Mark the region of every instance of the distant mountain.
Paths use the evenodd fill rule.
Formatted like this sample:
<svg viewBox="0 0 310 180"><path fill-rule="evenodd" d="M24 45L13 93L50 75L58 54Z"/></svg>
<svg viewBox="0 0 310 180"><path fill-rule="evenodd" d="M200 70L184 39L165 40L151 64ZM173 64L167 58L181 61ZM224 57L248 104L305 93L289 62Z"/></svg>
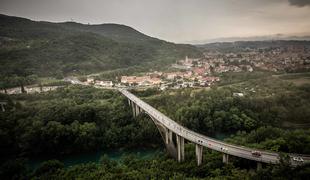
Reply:
<svg viewBox="0 0 310 180"><path fill-rule="evenodd" d="M160 66L174 61L187 55L195 57L201 56L201 52L195 47L191 45L180 44L176 44L157 39L146 35L130 27L124 25L114 24L88 25L71 22L57 23L32 21L28 19L3 15L0 15L0 68L1 76L6 76L15 75L22 76L34 74L41 76L53 76L57 74L84 73L92 73L102 71L135 66L152 67L156 64Z"/></svg>
<svg viewBox="0 0 310 180"><path fill-rule="evenodd" d="M251 49L259 49L272 48L285 47L289 48L293 46L296 47L304 46L305 47L310 48L310 41L290 40L275 40L271 41L246 41L226 42L219 42L206 44L200 45L196 45L196 47L200 48L201 51L216 51L225 53L230 52L235 52L248 51L249 47Z"/></svg>
<svg viewBox="0 0 310 180"><path fill-rule="evenodd" d="M310 35L294 35L296 36L289 35L278 34L274 35L266 36L261 36L243 37L231 37L219 38L203 40L193 41L187 42L191 44L201 45L210 43L223 42L227 42L246 41L267 41L286 40L310 40Z"/></svg>

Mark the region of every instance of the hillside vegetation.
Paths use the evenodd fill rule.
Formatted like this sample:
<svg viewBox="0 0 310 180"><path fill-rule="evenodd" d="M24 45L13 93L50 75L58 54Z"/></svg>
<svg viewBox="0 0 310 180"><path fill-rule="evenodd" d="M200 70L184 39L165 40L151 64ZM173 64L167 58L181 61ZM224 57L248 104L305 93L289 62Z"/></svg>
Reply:
<svg viewBox="0 0 310 180"><path fill-rule="evenodd" d="M37 22L22 18L0 15L0 66L1 76L27 76L35 74L39 76L60 76L71 74L83 74L128 67L137 66L141 66L148 68L172 62L187 55L192 56L200 56L200 52L194 46L175 44L150 37L139 32L130 27L116 24L87 25L71 22L61 23Z"/></svg>

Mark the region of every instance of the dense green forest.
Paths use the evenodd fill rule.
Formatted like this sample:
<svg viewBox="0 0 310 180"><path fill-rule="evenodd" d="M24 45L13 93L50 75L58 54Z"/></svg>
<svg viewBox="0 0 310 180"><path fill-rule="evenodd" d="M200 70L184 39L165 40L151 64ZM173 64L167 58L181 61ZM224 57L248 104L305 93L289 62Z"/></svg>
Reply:
<svg viewBox="0 0 310 180"><path fill-rule="evenodd" d="M196 166L194 145L187 143L185 152L186 162L178 163L164 153L150 159L140 159L130 155L125 157L119 162L111 160L106 156L102 157L99 164L95 163L80 164L69 167L65 167L63 163L56 160L44 162L37 169L30 169L27 164L27 157L51 155L55 156L72 154L95 151L99 149L110 149L148 147L156 148L164 146L160 135L155 126L147 116L141 115L134 119L128 106L127 100L116 91L97 89L91 87L75 86L66 86L55 91L38 94L1 95L1 99L8 101L7 111L0 113L1 118L0 131L2 162L0 166L0 177L7 179L102 179L163 179L167 178L182 179L188 178L197 179L304 179L309 175L310 167L306 166L295 168L290 168L286 159L286 153L310 153L310 132L308 127L297 129L285 127L285 123L307 124L310 116L309 108L310 86L306 84L297 86L287 81L285 76L280 78L258 74L246 81L243 75L236 74L232 84L225 84L208 89L189 89L160 91L156 89L148 89L143 91L133 90L132 92L176 121L193 130L211 136L220 133L232 135L224 140L230 143L280 152L283 156L282 164L278 165L264 165L263 170L255 171L256 166L255 162L232 157L228 165L222 164L222 154L205 149L202 166ZM244 97L237 97L233 95L234 91L244 93Z"/></svg>
<svg viewBox="0 0 310 180"><path fill-rule="evenodd" d="M74 86L70 86L51 93L26 95L22 94L11 97L1 94L1 100L5 99L9 102L6 112L1 112L1 122L0 126L1 130L1 153L9 156L17 154L31 156L46 154L58 155L92 151L100 149L116 148L121 147L131 148L141 145L152 147L158 145L159 139L153 139L158 133L150 121L140 120L134 120L130 113L130 109L126 107L125 99L116 92L96 89L90 87Z"/></svg>
<svg viewBox="0 0 310 180"><path fill-rule="evenodd" d="M41 164L36 170L32 171L25 166L25 160L19 159L4 163L1 167L0 175L5 178L20 179L104 179L113 180L117 179L124 180L133 179L131 180L144 179L174 179L178 180L189 179L211 179L215 180L230 179L234 179L238 180L243 179L252 179L263 180L275 179L279 180L288 179L298 179L302 180L308 178L310 169L309 165L291 169L285 161L276 166L267 166L262 169L257 171L253 170L254 164L234 159L234 162L227 165L222 164L221 154L205 150L203 159L204 163L200 166L196 166L194 146L190 145L186 145L186 161L182 163L179 163L163 154L148 160L139 159L133 155L124 156L120 162L116 162L110 159L105 155L101 157L99 163L90 163L75 165L76 166L64 167L63 163L57 160L50 160Z"/></svg>
<svg viewBox="0 0 310 180"><path fill-rule="evenodd" d="M171 63L187 55L193 57L202 56L195 46L180 44L176 44L150 37L139 32L128 26L115 24L87 25L72 22L60 23L38 22L12 16L0 15L0 71L1 87L10 87L13 81L12 76L23 77L32 75L39 76L50 76L62 78L64 76L70 74L86 74L100 72L108 70L123 69L132 68L137 71L141 70L146 71L152 68L160 68L162 65ZM27 80L23 83L27 84Z"/></svg>

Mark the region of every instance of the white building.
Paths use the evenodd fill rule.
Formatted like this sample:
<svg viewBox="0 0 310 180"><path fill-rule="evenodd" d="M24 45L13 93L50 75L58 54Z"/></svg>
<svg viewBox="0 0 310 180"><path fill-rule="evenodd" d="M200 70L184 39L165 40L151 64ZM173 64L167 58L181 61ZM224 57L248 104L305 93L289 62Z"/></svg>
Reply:
<svg viewBox="0 0 310 180"><path fill-rule="evenodd" d="M111 81L96 81L95 85L106 87L112 87L113 86L113 82Z"/></svg>
<svg viewBox="0 0 310 180"><path fill-rule="evenodd" d="M95 82L94 78L87 78L87 83L90 84Z"/></svg>
<svg viewBox="0 0 310 180"><path fill-rule="evenodd" d="M242 93L233 93L233 96L236 97L243 97L245 95Z"/></svg>

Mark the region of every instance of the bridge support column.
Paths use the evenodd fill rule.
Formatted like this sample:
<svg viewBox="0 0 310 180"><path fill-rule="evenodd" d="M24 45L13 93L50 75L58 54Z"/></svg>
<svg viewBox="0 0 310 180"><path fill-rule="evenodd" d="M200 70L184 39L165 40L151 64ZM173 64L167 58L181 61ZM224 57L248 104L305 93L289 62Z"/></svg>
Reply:
<svg viewBox="0 0 310 180"><path fill-rule="evenodd" d="M129 98L128 101L129 106L131 106L131 102Z"/></svg>
<svg viewBox="0 0 310 180"><path fill-rule="evenodd" d="M257 162L257 171L261 170L262 168L262 163L261 162Z"/></svg>
<svg viewBox="0 0 310 180"><path fill-rule="evenodd" d="M172 137L172 131L167 128L165 128L165 143L168 144L173 142Z"/></svg>
<svg viewBox="0 0 310 180"><path fill-rule="evenodd" d="M184 161L185 157L184 156L184 138L182 136L176 135L177 145L177 153L178 161L180 162Z"/></svg>
<svg viewBox="0 0 310 180"><path fill-rule="evenodd" d="M132 103L131 101L132 105L132 109L134 118L137 116L136 113L136 106L133 101Z"/></svg>
<svg viewBox="0 0 310 180"><path fill-rule="evenodd" d="M196 152L197 164L199 167L202 163L203 148L203 146L198 144L196 144Z"/></svg>
<svg viewBox="0 0 310 180"><path fill-rule="evenodd" d="M5 105L7 105L7 102L0 102L1 108L3 113L4 111L5 113Z"/></svg>
<svg viewBox="0 0 310 180"><path fill-rule="evenodd" d="M170 130L169 129L168 135L169 139L169 143L173 143L173 136L172 138L173 132Z"/></svg>
<svg viewBox="0 0 310 180"><path fill-rule="evenodd" d="M140 107L137 105L135 105L136 116L138 116L140 113Z"/></svg>
<svg viewBox="0 0 310 180"><path fill-rule="evenodd" d="M4 113L5 111L5 109L3 104L1 104L1 108Z"/></svg>
<svg viewBox="0 0 310 180"><path fill-rule="evenodd" d="M142 108L139 107L139 112L142 113L144 112Z"/></svg>
<svg viewBox="0 0 310 180"><path fill-rule="evenodd" d="M228 164L229 159L229 155L227 154L223 154L223 163Z"/></svg>
<svg viewBox="0 0 310 180"><path fill-rule="evenodd" d="M165 128L165 143L168 144L169 144L169 129L167 128Z"/></svg>

